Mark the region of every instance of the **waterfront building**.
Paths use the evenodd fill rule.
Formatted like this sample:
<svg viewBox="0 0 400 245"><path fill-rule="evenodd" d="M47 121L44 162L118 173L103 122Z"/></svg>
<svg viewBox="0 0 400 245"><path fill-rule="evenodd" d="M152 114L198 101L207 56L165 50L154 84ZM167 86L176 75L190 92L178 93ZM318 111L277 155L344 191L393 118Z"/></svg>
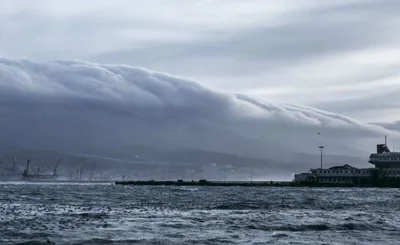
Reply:
<svg viewBox="0 0 400 245"><path fill-rule="evenodd" d="M312 169L307 173L296 174L294 181L297 182L311 182L325 184L360 184L367 183L371 178L375 171L373 168L356 168L346 164L342 166L335 166L330 168L322 169L320 168L316 169Z"/></svg>
<svg viewBox="0 0 400 245"><path fill-rule="evenodd" d="M358 185L374 184L388 182L395 183L397 180L400 184L400 152L391 152L387 146L386 137L385 138L385 144L377 144L377 152L371 154L368 162L375 166L372 168L356 168L347 164L342 166L336 166L329 168L322 168L322 161L321 164L321 168L312 169L307 173L303 173L295 174L294 178L294 182L299 183L337 184Z"/></svg>
<svg viewBox="0 0 400 245"><path fill-rule="evenodd" d="M379 179L383 179L392 180L400 179L400 152L391 152L387 146L386 144L381 144L377 145L377 153L373 153L371 154L369 159L369 163L375 165L375 168L379 169Z"/></svg>

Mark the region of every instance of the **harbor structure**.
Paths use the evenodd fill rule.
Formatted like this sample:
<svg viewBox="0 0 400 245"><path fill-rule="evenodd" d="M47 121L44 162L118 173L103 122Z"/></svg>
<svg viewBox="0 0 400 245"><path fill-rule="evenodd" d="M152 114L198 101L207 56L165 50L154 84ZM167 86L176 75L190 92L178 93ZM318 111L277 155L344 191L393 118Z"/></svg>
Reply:
<svg viewBox="0 0 400 245"><path fill-rule="evenodd" d="M386 137L385 140L385 144L377 144L377 152L371 154L369 159L369 163L373 164L376 168L380 170L378 177L379 179L392 180L400 180L400 152L391 152L388 147Z"/></svg>
<svg viewBox="0 0 400 245"><path fill-rule="evenodd" d="M374 165L374 167L368 168L357 168L347 164L340 166L335 166L328 168L322 168L322 147L321 150L321 168L310 169L310 172L295 174L293 182L300 184L332 184L355 185L374 185L378 186L383 185L387 185L400 186L400 152L391 152L387 144L387 138L385 135L385 143L377 145L376 153L371 153L368 162Z"/></svg>
<svg viewBox="0 0 400 245"><path fill-rule="evenodd" d="M28 181L35 180L56 180L58 176L57 170L62 159L60 158L54 168L52 173L40 173L40 169L39 168L35 169L38 171L35 173L34 174L31 170L31 160L29 159L27 160L27 164L22 174L22 180Z"/></svg>
<svg viewBox="0 0 400 245"><path fill-rule="evenodd" d="M311 169L309 173L301 173L295 175L295 182L301 182L329 184L360 184L367 183L371 180L371 175L374 173L375 169L371 168L356 168L347 164L341 166L336 166L324 169L323 168L315 169Z"/></svg>

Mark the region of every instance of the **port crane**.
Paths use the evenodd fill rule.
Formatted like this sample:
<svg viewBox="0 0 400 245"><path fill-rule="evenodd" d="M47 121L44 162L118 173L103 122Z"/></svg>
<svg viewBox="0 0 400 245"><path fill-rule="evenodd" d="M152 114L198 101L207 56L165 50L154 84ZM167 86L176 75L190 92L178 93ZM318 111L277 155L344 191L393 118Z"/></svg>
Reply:
<svg viewBox="0 0 400 245"><path fill-rule="evenodd" d="M62 158L60 158L55 166L53 170L53 175L54 177L58 177L57 170L61 161L62 161Z"/></svg>
<svg viewBox="0 0 400 245"><path fill-rule="evenodd" d="M23 174L22 174L24 179L30 180L30 178L35 179L53 179L53 180L58 177L57 172L57 170L62 159L61 157L56 164L53 170L53 173L51 174L40 174L39 168L37 169L37 173L35 174L30 174L30 165L31 159L28 159L27 162L26 168L23 172Z"/></svg>

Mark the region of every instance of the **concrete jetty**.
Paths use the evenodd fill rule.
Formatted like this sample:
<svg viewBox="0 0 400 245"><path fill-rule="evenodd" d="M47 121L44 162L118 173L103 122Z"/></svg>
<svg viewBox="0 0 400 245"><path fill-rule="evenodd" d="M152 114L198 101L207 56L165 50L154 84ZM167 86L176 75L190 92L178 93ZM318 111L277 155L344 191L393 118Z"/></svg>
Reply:
<svg viewBox="0 0 400 245"><path fill-rule="evenodd" d="M195 180L187 181L182 180L172 181L161 181L150 180L146 181L116 181L115 184L120 185L151 185L174 186L291 186L292 182L288 181L231 181L211 181L203 180L193 181Z"/></svg>

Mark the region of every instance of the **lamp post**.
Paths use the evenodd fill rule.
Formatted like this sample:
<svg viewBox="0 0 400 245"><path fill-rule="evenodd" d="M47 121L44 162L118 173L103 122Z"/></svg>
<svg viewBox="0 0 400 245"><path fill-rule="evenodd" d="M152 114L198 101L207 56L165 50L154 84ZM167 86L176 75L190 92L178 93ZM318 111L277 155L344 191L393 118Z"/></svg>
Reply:
<svg viewBox="0 0 400 245"><path fill-rule="evenodd" d="M320 167L322 170L323 166L323 150L324 146L319 146L320 150L320 161L321 167Z"/></svg>

